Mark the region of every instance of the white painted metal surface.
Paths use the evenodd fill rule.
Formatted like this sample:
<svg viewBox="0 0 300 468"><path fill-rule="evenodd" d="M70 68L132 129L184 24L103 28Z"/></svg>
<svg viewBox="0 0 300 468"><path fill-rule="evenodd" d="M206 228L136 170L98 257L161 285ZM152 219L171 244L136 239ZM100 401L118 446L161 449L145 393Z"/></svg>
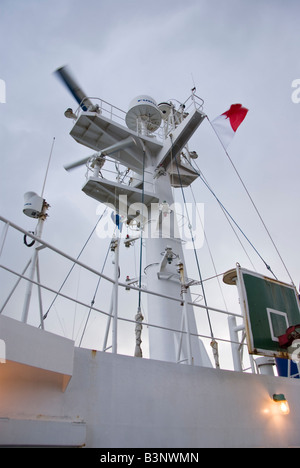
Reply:
<svg viewBox="0 0 300 468"><path fill-rule="evenodd" d="M171 212L168 218L161 217L161 224L152 228L152 222L157 223L156 219L149 223L152 235L145 239L146 251L146 275L148 288L162 294L168 293L173 297L179 299L181 288L177 265L180 260L184 261L184 255L176 218L176 213ZM148 309L149 321L166 328L181 330L184 308L181 304L156 296L148 295ZM160 359L164 361L177 362L177 358L181 335L157 328L149 329L150 357L154 359ZM167 174L155 180L155 193L171 207L174 202L169 178ZM203 347L201 354L199 339L191 336L192 362L196 365L212 366ZM160 265L164 251L168 245L176 257L171 264L166 263L161 272ZM197 328L192 307L188 305L187 312L190 332L197 335ZM180 359L186 362L188 358L187 340L185 335ZM189 289L186 296L191 303L191 297ZM153 235L156 227L156 236ZM161 274L158 280L159 273Z"/></svg>
<svg viewBox="0 0 300 468"><path fill-rule="evenodd" d="M37 445L80 446L105 448L140 447L144 448L259 447L300 447L299 382L290 379L181 365L80 349L75 349L73 376L64 394L58 383L46 381L48 376L32 378L31 374L10 373L4 365L0 365L1 398L0 403L0 445ZM278 414L272 399L273 393L284 393L289 403L291 411L289 415Z"/></svg>
<svg viewBox="0 0 300 468"><path fill-rule="evenodd" d="M74 341L23 323L0 314L0 338L5 343L6 361L4 366L0 366L1 373L10 368L14 369L15 366L22 367L25 373L25 367L30 367L36 373L50 372L60 377L62 388L65 389L73 373Z"/></svg>

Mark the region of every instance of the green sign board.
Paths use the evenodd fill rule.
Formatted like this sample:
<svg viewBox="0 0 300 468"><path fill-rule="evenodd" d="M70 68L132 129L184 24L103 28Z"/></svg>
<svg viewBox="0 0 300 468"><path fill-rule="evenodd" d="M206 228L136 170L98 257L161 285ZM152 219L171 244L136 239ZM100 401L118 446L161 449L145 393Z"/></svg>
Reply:
<svg viewBox="0 0 300 468"><path fill-rule="evenodd" d="M288 350L280 347L278 337L286 333L287 328L294 325L300 324L300 311L298 295L295 287L249 271L238 267L237 270L237 285L239 289L240 298L244 316L248 348L250 354L258 354L266 356L283 357L289 358Z"/></svg>

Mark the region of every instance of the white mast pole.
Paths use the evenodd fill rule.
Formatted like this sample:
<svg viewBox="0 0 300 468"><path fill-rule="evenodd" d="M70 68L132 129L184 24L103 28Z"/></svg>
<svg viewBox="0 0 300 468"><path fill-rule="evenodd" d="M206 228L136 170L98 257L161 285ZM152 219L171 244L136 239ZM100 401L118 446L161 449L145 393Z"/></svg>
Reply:
<svg viewBox="0 0 300 468"><path fill-rule="evenodd" d="M38 252L39 242L34 250L31 260L29 275L29 280L26 291L24 304L21 318L22 322L27 323L32 291L33 284L32 281L34 278L35 271L37 271L38 283L40 283L40 276L38 262ZM42 204L41 210L38 216L38 220L37 226L35 232L36 237L41 238L42 233L45 220L47 216L46 212L49 206L43 197L47 178L51 159L55 142L55 136L53 139L45 173L40 199ZM44 328L43 321L42 304L42 300L40 286L38 286L39 303L41 323L41 327ZM32 217L32 215L27 213L24 211L25 214ZM37 217L34 215L33 217Z"/></svg>
<svg viewBox="0 0 300 468"><path fill-rule="evenodd" d="M180 262L178 266L179 270L181 286L181 292L183 303L183 323L185 326L186 337L187 347L187 360L189 365L193 364L191 345L190 334L189 320L188 316L187 301L187 288L185 283L184 270L184 266L182 262Z"/></svg>
<svg viewBox="0 0 300 468"><path fill-rule="evenodd" d="M113 290L113 312L112 335L112 353L117 353L117 339L118 317L118 292L119 270L119 250L120 240L118 234L118 228L116 231L116 236L117 236L114 242L115 264L115 282Z"/></svg>
<svg viewBox="0 0 300 468"><path fill-rule="evenodd" d="M166 218L160 213L159 223L155 220L152 211L150 224L151 234L145 238L147 266L145 270L147 279L147 288L162 294L167 294L175 298L180 298L181 286L175 259L161 265L162 255L168 245L175 258L184 259L184 254L177 224L176 213L172 210ZM182 322L182 306L178 303L148 294L148 312L149 322L167 328L179 330ZM166 361L177 362L178 349L182 337L180 333L176 333L162 329L149 327L150 358ZM210 363L204 362L198 337L190 336L190 347L187 340L183 340L181 351L181 359L201 366ZM155 180L155 195L162 201L166 201L170 207L174 209L174 201L171 188L170 175L161 176ZM197 328L193 308L186 302L192 302L191 295L189 289L184 294L185 311L185 327L188 323L191 334L197 334ZM157 235L153 235L155 231L153 223L157 223ZM145 174L153 174L154 170L148 169Z"/></svg>
<svg viewBox="0 0 300 468"><path fill-rule="evenodd" d="M22 322L27 323L32 290L33 285L32 280L33 280L37 265L38 249L40 244L38 243L34 250L31 260L30 268L29 273L29 279L25 295L24 305L23 308L21 320ZM49 206L44 200L42 211L39 218L35 233L36 237L41 238L42 233L45 219L46 219L46 211Z"/></svg>

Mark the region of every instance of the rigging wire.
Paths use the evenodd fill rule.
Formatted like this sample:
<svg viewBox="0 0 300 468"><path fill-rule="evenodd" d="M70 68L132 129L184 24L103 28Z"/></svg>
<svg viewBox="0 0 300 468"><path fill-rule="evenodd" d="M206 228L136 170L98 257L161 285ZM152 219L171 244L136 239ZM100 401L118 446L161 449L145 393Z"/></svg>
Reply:
<svg viewBox="0 0 300 468"><path fill-rule="evenodd" d="M244 246L229 217L226 212L223 208L223 206L219 204L220 207L227 221L230 226L240 245L248 259L254 271L257 271L249 255ZM195 162L194 162L198 170L202 175L207 184L209 185L207 179L205 178L203 173ZM185 158L189 164L190 164L193 169L194 170L196 169L191 165L189 160L186 158Z"/></svg>
<svg viewBox="0 0 300 468"><path fill-rule="evenodd" d="M47 166L45 174L45 176L41 193L41 197L43 198L44 191L48 174L50 163L52 156L54 146L55 142L55 137L53 137L53 140L51 148L50 153L48 160Z"/></svg>
<svg viewBox="0 0 300 468"><path fill-rule="evenodd" d="M140 248L140 252L139 271L139 289L140 287L138 302L138 306L140 309L141 305L141 288L142 268L142 257L143 237L143 229L141 229ZM142 184L142 197L141 195L142 202L141 200L142 206L142 212L141 214L143 218L144 195L144 191L145 173L144 168L145 170L145 150L143 150L143 165Z"/></svg>
<svg viewBox="0 0 300 468"><path fill-rule="evenodd" d="M83 330L80 340L79 345L80 348L81 346L82 340L85 333L90 316L92 309L95 303L96 297L100 284L102 277L102 276L99 276L94 294L93 298L92 299L91 304L86 320ZM101 273L101 275L103 274L104 270L108 257L110 250L110 246L109 244L107 251L102 268Z"/></svg>
<svg viewBox="0 0 300 468"><path fill-rule="evenodd" d="M294 282L280 253L272 237L270 232L265 223L255 203L239 173L237 169L229 155L225 147L209 118L206 116L211 126L218 138L218 139L222 146L224 151L234 170L244 189L259 218L266 232L282 263L285 269L285 270L289 277L293 286L295 286Z"/></svg>
<svg viewBox="0 0 300 468"><path fill-rule="evenodd" d="M189 213L188 215L186 200L184 192L180 173L178 164L177 157L174 157L175 161L182 195L185 207L188 224L190 231L193 247L198 272L201 285L204 302L206 307L206 311L209 325L211 336L214 339L213 331L209 311L208 313L208 308L206 296L204 286L203 284L201 271L198 257L197 252L195 246L194 237L192 231L192 227L190 222ZM170 134L171 143L172 145L171 149L171 153L172 153L173 143L172 135Z"/></svg>
<svg viewBox="0 0 300 468"><path fill-rule="evenodd" d="M75 266L75 262L70 269L65 279L64 280L55 296L43 317L44 321L47 317L52 307L59 295L59 294L66 282L69 277ZM88 237L85 243L76 258L76 260L78 260L82 254L92 236L96 229L99 223L108 209L108 207L107 206L97 221L92 231ZM41 327L41 324L38 326Z"/></svg>
<svg viewBox="0 0 300 468"><path fill-rule="evenodd" d="M90 316L93 307L95 302L97 293L100 285L101 280L102 276L99 276L93 297L91 301L91 305L86 319L82 334L80 339L79 346L80 347L85 333ZM119 168L119 164L117 164L114 160L116 170L117 172L117 180L122 183L128 173L128 169L123 175L121 172ZM111 248L111 244L109 244L105 258L102 266L101 275L103 274L104 270L108 257ZM114 236L118 229L117 222L117 211L116 213L116 225L115 227L113 236ZM98 224L108 208L107 206L106 208L102 214L102 215L94 229L95 230ZM115 193L115 208L117 205L116 194L116 190ZM121 176L122 180L120 181Z"/></svg>
<svg viewBox="0 0 300 468"><path fill-rule="evenodd" d="M216 266L208 240L207 235L204 229L203 223L199 212L198 211L199 220L200 218L202 228L210 257L213 267L215 273L215 277L217 280L222 297L224 304L226 310L228 311L227 305L226 302L221 285L220 281L219 280L219 276L217 272ZM197 212L198 210L197 205L193 190L192 189L192 185L190 185L190 188L193 200L196 207Z"/></svg>
<svg viewBox="0 0 300 468"><path fill-rule="evenodd" d="M141 195L142 202L141 223L140 248L139 271L139 278L138 307L137 312L135 316L136 324L135 330L136 340L135 353L135 357L142 357L142 351L141 347L142 339L141 341L142 326L142 322L144 318L142 314L141 307L141 295L142 279L143 245L143 228L144 230L143 221L144 194L145 188L145 160L146 154L144 142L141 140L143 147L143 153L142 176L142 197Z"/></svg>
<svg viewBox="0 0 300 468"><path fill-rule="evenodd" d="M222 203L213 190L202 175L201 170L197 171L191 163L190 164L191 166L198 175L202 181L216 200L220 206L227 215L238 229L253 249L259 257L266 267L274 277L277 281L278 279L270 267L256 248L232 216Z"/></svg>

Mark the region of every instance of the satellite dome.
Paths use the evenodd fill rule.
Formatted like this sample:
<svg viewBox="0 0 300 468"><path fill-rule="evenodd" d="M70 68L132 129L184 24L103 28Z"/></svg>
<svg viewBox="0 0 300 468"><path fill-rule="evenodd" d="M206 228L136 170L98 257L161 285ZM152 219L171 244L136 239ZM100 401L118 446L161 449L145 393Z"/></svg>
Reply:
<svg viewBox="0 0 300 468"><path fill-rule="evenodd" d="M139 95L130 102L129 109L126 115L126 124L130 130L138 131L139 127L144 127L149 133L156 131L160 127L162 119L162 115L156 104L155 100L151 97L147 95Z"/></svg>
<svg viewBox="0 0 300 468"><path fill-rule="evenodd" d="M28 216L34 218L39 218L42 212L43 208L44 199L36 194L35 192L26 192L24 195L24 202L23 213Z"/></svg>

